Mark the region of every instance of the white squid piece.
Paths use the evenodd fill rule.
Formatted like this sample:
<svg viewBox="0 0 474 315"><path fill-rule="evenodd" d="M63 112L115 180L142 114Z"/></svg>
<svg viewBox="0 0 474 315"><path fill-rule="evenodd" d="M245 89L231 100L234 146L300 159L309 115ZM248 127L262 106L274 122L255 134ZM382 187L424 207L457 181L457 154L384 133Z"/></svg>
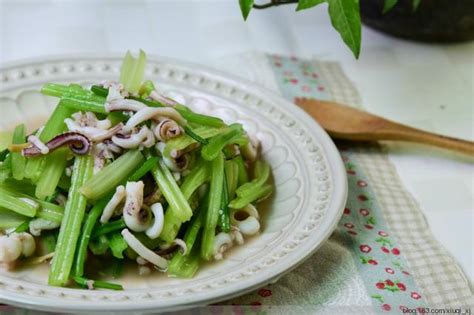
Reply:
<svg viewBox="0 0 474 315"><path fill-rule="evenodd" d="M99 222L103 224L108 222L114 213L116 209L118 206L126 196L125 188L122 184L116 188L116 189L115 193L105 207L103 211Z"/></svg>
<svg viewBox="0 0 474 315"><path fill-rule="evenodd" d="M123 217L126 225L133 231L138 232L142 232L147 230L150 225L151 221L151 216L148 210L142 207L143 203L143 191L144 185L142 181L137 182L127 182L125 190L126 190L126 198L125 203L123 209Z"/></svg>
<svg viewBox="0 0 474 315"><path fill-rule="evenodd" d="M21 256L27 257L32 256L36 248L35 240L31 234L24 232L22 233L14 233L7 235L0 236L0 262L10 263L16 260Z"/></svg>
<svg viewBox="0 0 474 315"><path fill-rule="evenodd" d="M160 108L150 107L144 107L137 112L129 119L124 127L124 131L130 131L134 127L138 125L143 122L153 118L157 119L160 117L167 117L181 124L185 124L186 120L173 108L169 107Z"/></svg>
<svg viewBox="0 0 474 315"><path fill-rule="evenodd" d="M162 203L153 203L155 204L151 205L151 210L153 214L154 218L152 225L145 231L146 235L151 239L155 239L159 237L163 229L164 223L164 215L163 208L161 204Z"/></svg>
<svg viewBox="0 0 474 315"><path fill-rule="evenodd" d="M250 204L244 208L240 209L232 209L230 218L231 220L231 224L236 226L243 235L248 236L254 235L258 233L260 229L259 215L256 209L253 205ZM241 220L235 216L240 212L243 212L248 216L244 219Z"/></svg>
<svg viewBox="0 0 474 315"><path fill-rule="evenodd" d="M157 267L162 271L166 270L168 266L168 261L143 245L128 229L124 229L121 233L124 239L129 246L140 256L147 261L153 264Z"/></svg>

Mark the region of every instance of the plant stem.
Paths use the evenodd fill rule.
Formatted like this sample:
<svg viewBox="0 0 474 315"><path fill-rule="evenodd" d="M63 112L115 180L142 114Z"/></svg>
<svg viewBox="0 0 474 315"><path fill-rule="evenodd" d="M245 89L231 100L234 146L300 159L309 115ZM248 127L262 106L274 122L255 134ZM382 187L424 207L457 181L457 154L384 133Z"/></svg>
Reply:
<svg viewBox="0 0 474 315"><path fill-rule="evenodd" d="M103 197L113 190L124 181L125 181L132 171L138 167L143 161L143 156L139 150L130 150L108 165L97 173L85 183L81 190L82 194L89 199L97 200Z"/></svg>
<svg viewBox="0 0 474 315"><path fill-rule="evenodd" d="M83 219L87 202L86 198L81 194L80 189L87 180L91 177L93 168L93 158L89 155L75 157L72 175L72 184L68 195L68 199L66 203L64 215L61 225L54 257L49 275L48 284L55 286L64 286L68 281L72 266Z"/></svg>
<svg viewBox="0 0 474 315"><path fill-rule="evenodd" d="M253 8L258 9L263 9L271 7L276 6L287 4L299 3L298 2L298 0L271 0L271 2L263 4L253 4Z"/></svg>

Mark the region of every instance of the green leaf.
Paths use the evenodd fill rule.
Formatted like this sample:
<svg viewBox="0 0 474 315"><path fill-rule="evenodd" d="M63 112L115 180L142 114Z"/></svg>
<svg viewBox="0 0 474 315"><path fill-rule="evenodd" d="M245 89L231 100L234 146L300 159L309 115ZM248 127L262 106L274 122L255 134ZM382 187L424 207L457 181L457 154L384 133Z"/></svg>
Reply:
<svg viewBox="0 0 474 315"><path fill-rule="evenodd" d="M299 11L311 8L316 6L326 1L327 0L299 0L298 3L296 10L297 11Z"/></svg>
<svg viewBox="0 0 474 315"><path fill-rule="evenodd" d="M343 40L352 51L355 57L358 58L360 53L361 41L361 22L359 4L359 0L327 0L329 4L329 13L333 27L339 32Z"/></svg>
<svg viewBox="0 0 474 315"><path fill-rule="evenodd" d="M247 18L253 6L254 0L239 0L239 3L244 20L247 20Z"/></svg>
<svg viewBox="0 0 474 315"><path fill-rule="evenodd" d="M385 0L384 5L383 12L384 14L391 10L398 2L398 0Z"/></svg>
<svg viewBox="0 0 474 315"><path fill-rule="evenodd" d="M421 0L413 0L412 6L413 10L414 13L418 8L421 2Z"/></svg>

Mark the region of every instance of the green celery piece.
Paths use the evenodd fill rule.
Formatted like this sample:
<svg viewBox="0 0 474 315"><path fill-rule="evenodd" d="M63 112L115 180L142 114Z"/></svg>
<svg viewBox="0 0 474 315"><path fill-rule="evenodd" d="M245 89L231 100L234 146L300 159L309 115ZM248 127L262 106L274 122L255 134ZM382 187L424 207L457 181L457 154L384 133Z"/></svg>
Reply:
<svg viewBox="0 0 474 315"><path fill-rule="evenodd" d="M72 84L68 86L58 84L48 83L42 87L41 92L46 95L53 96L61 98L61 103L66 110L74 111L91 111L95 113L107 114L104 106L105 98L96 94L89 90L83 88L76 84Z"/></svg>
<svg viewBox="0 0 474 315"><path fill-rule="evenodd" d="M0 183L2 183L6 181L7 180L11 179L11 155L10 153L5 157L4 161L0 162Z"/></svg>
<svg viewBox="0 0 474 315"><path fill-rule="evenodd" d="M221 118L206 115L193 112L187 107L183 105L178 104L173 107L181 114L181 116L185 119L190 123L193 123L197 125L212 127L219 128L227 126Z"/></svg>
<svg viewBox="0 0 474 315"><path fill-rule="evenodd" d="M236 191L237 196L241 197L246 195L252 191L262 186L268 181L270 174L270 166L266 163L260 160L256 162L255 169L255 178L250 182L246 183L239 187Z"/></svg>
<svg viewBox="0 0 474 315"><path fill-rule="evenodd" d="M176 238L178 234L183 222L179 219L176 217L171 208L168 208L164 216L164 222L163 229L159 237L162 240L166 243L169 244Z"/></svg>
<svg viewBox="0 0 474 315"><path fill-rule="evenodd" d="M123 253L128 247L128 245L120 233L121 232L116 232L107 237L109 242L109 246L111 250L113 256L117 258L122 259L124 258Z"/></svg>
<svg viewBox="0 0 474 315"><path fill-rule="evenodd" d="M30 219L28 219L21 224L16 227L15 232L15 233L19 233L26 232L30 229L29 228Z"/></svg>
<svg viewBox="0 0 474 315"><path fill-rule="evenodd" d="M28 220L28 217L19 214L4 208L0 208L0 229L6 229L15 228L17 227L27 220Z"/></svg>
<svg viewBox="0 0 474 315"><path fill-rule="evenodd" d="M65 123L64 124L64 119L69 117L75 112L68 108L60 101L51 115L40 134L39 137L42 142L47 142L59 134L65 131L67 127Z"/></svg>
<svg viewBox="0 0 474 315"><path fill-rule="evenodd" d="M96 85L92 85L90 89L94 94L101 96L106 98L108 95L108 89L101 86Z"/></svg>
<svg viewBox="0 0 474 315"><path fill-rule="evenodd" d="M37 184L35 194L36 198L43 199L53 194L66 168L67 162L67 153L66 148L62 148L44 157L44 165L42 170L41 175L36 184Z"/></svg>
<svg viewBox="0 0 474 315"><path fill-rule="evenodd" d="M111 265L109 266L110 268L110 275L115 279L120 278L123 273L124 260L120 259L113 259Z"/></svg>
<svg viewBox="0 0 474 315"><path fill-rule="evenodd" d="M132 74L135 63L135 59L130 52L128 50L122 61L120 72L120 76L119 81L125 88L127 84L129 79Z"/></svg>
<svg viewBox="0 0 474 315"><path fill-rule="evenodd" d="M225 170L227 186L229 196L229 200L235 199L234 198L238 183L238 176L239 168L237 164L234 160L228 160L226 161L225 162Z"/></svg>
<svg viewBox="0 0 474 315"><path fill-rule="evenodd" d="M73 111L69 107L68 109L61 100L46 123L43 129L39 135L40 140L45 143L66 130L66 126L64 120L72 115ZM39 156L41 157L29 158L25 170L25 176L35 181L41 178L45 167L44 164L47 156ZM49 185L52 186L57 186L57 182L52 181ZM54 168L50 162L48 168ZM46 170L47 175L51 170Z"/></svg>
<svg viewBox="0 0 474 315"><path fill-rule="evenodd" d="M173 276L186 278L187 277L192 277L199 267L202 235L199 233L202 227L207 206L208 199L208 195L206 195L203 207L199 210L200 212L194 219L193 223L187 230L184 237L184 240L187 246L188 254L184 255L180 251L175 254L168 265L168 273Z"/></svg>
<svg viewBox="0 0 474 315"><path fill-rule="evenodd" d="M158 162L158 158L156 157L152 157L148 159L129 177L128 181L138 181L152 169Z"/></svg>
<svg viewBox="0 0 474 315"><path fill-rule="evenodd" d="M185 198L189 201L193 193L203 184L209 180L210 174L210 168L208 162L200 160L189 175L185 177L184 181L180 188ZM170 208L165 213L164 220L164 224L162 232L160 238L167 243L171 243L176 237L182 224L181 220L175 218L174 212Z"/></svg>
<svg viewBox="0 0 474 315"><path fill-rule="evenodd" d="M183 194L188 201L192 194L203 184L209 180L210 176L210 166L209 162L203 160L199 160L189 175L186 176L180 188Z"/></svg>
<svg viewBox="0 0 474 315"><path fill-rule="evenodd" d="M127 227L123 218L118 219L118 220L106 223L102 225L96 226L92 233L91 238L94 239L102 235L104 235L117 231L121 230Z"/></svg>
<svg viewBox="0 0 474 315"><path fill-rule="evenodd" d="M45 230L41 232L41 237L40 237L36 239L37 243L37 249L38 247L37 254L40 256L49 254L55 251L56 244L57 240L57 230Z"/></svg>
<svg viewBox="0 0 474 315"><path fill-rule="evenodd" d="M87 251L89 244L92 232L95 225L103 211L103 210L109 201L111 197L111 195L98 201L92 208L87 215L84 223L82 229L75 258L73 270L73 274L76 276L82 276L84 273L84 265L87 255Z"/></svg>
<svg viewBox="0 0 474 315"><path fill-rule="evenodd" d="M184 134L180 136L172 139L167 142L163 155L170 158L172 151L179 151L183 150L193 143L197 143L197 141L188 135ZM200 136L202 138L207 139L215 136L221 133L222 129L223 128L219 129L214 127L202 126L198 126L200 127L193 128L193 132Z"/></svg>
<svg viewBox="0 0 474 315"><path fill-rule="evenodd" d="M2 207L28 217L34 217L39 209L39 204L35 200L30 197L25 197L19 194L13 193L7 189L0 187L0 207Z"/></svg>
<svg viewBox="0 0 474 315"><path fill-rule="evenodd" d="M236 198L229 203L229 207L233 209L241 209L245 207L249 204L255 201L259 201L264 199L270 195L272 193L273 189L272 185L268 184L261 187L259 187L249 192L245 195Z"/></svg>
<svg viewBox="0 0 474 315"><path fill-rule="evenodd" d="M125 56L122 65L120 76L120 81L124 86L125 90L131 93L138 93L141 84L143 80L146 63L146 55L143 50L140 50L138 58L136 60L128 51Z"/></svg>
<svg viewBox="0 0 474 315"><path fill-rule="evenodd" d="M102 235L94 239L89 241L89 248L94 255L104 255L107 251L109 248L109 240L108 240L106 235Z"/></svg>
<svg viewBox="0 0 474 315"><path fill-rule="evenodd" d="M122 285L100 280L92 280L92 285L94 289L105 289L116 290L120 291L124 289ZM80 286L86 288L88 288L88 284L90 280L87 279L83 277L75 276L74 275L73 280Z"/></svg>
<svg viewBox="0 0 474 315"><path fill-rule="evenodd" d="M9 152L8 147L12 142L13 134L11 131L0 131L0 161L3 161L6 156Z"/></svg>
<svg viewBox="0 0 474 315"><path fill-rule="evenodd" d="M92 176L93 166L93 158L88 154L83 156L76 156L73 167L71 184L60 229L55 253L49 275L48 284L55 286L64 286L67 282L69 278L75 254L87 203L86 198L81 194L80 189L88 179Z"/></svg>
<svg viewBox="0 0 474 315"><path fill-rule="evenodd" d="M159 159L159 163L153 167L151 171L154 178L170 207L168 211L172 210L174 214L178 218L183 222L188 221L192 216L192 210L187 200L181 191L174 177L164 163L162 159Z"/></svg>
<svg viewBox="0 0 474 315"><path fill-rule="evenodd" d="M212 256L217 223L218 223L218 216L222 198L224 179L224 157L222 152L220 152L217 157L213 160L211 170L211 176L209 198L209 205L207 209L206 217L204 227L204 231L201 252L201 258L208 261Z"/></svg>
<svg viewBox="0 0 474 315"><path fill-rule="evenodd" d="M232 143L233 140L241 135L243 132L242 126L239 124L233 124L224 132L209 139L209 143L203 146L201 153L202 156L205 160L210 161L214 160L220 153L225 146Z"/></svg>
<svg viewBox="0 0 474 315"><path fill-rule="evenodd" d="M34 182L36 182L40 177L43 164L44 160L42 155L37 157L33 157L26 159L26 164L24 172L24 176L29 179L30 179Z"/></svg>
<svg viewBox="0 0 474 315"><path fill-rule="evenodd" d="M133 172L143 161L143 156L141 152L137 150L130 150L102 169L91 178L82 186L81 191L82 194L89 199L96 200L102 198L113 190L119 185L127 179L131 172Z"/></svg>
<svg viewBox="0 0 474 315"><path fill-rule="evenodd" d="M26 198L31 200L37 203L39 207L36 213L35 217L58 223L61 223L64 211L64 207L55 204L32 197L25 193L20 189L16 189L16 184L12 184L12 182L8 182L6 183L0 183L0 191L6 192L12 196L17 199L22 198Z"/></svg>
<svg viewBox="0 0 474 315"><path fill-rule="evenodd" d="M229 200L229 194L227 184L226 175L224 175L223 191L222 194L221 205L219 211L218 224L222 232L229 233L230 231L230 210L228 206Z"/></svg>
<svg viewBox="0 0 474 315"><path fill-rule="evenodd" d="M4 188L9 190L14 193L19 193L31 196L34 195L35 187L31 182L30 180L26 179L20 180L16 180L10 177L0 182L0 186Z"/></svg>
<svg viewBox="0 0 474 315"><path fill-rule="evenodd" d="M19 152L12 152L12 175L15 179L19 180L23 179L24 175L26 161L24 156ZM15 127L13 135L12 144L18 144L25 143L26 139L26 128L24 124L20 124Z"/></svg>
<svg viewBox="0 0 474 315"><path fill-rule="evenodd" d="M248 182L249 181L248 176L247 169L244 161L241 155L240 155L233 159L237 165L238 167L238 186L240 186Z"/></svg>
<svg viewBox="0 0 474 315"><path fill-rule="evenodd" d="M146 82L143 82L139 90L139 93L142 98L147 98L150 94L151 92L155 90L155 87L152 81L148 80L144 81Z"/></svg>
<svg viewBox="0 0 474 315"><path fill-rule="evenodd" d="M199 252L194 252L190 255L184 256L180 253L175 254L168 267L168 273L173 276L183 278L192 278L195 274L199 268L200 260Z"/></svg>
<svg viewBox="0 0 474 315"><path fill-rule="evenodd" d="M114 112L109 113L106 118L110 121L112 126L114 126L121 122L123 122L129 119L130 117L126 115L122 112L118 111L114 111Z"/></svg>
<svg viewBox="0 0 474 315"><path fill-rule="evenodd" d="M39 200L35 200L40 204L41 208L37 211L36 216L37 218L41 218L50 221L57 223L61 223L64 215L64 208L58 205L44 201Z"/></svg>
<svg viewBox="0 0 474 315"><path fill-rule="evenodd" d="M57 187L64 191L68 191L70 189L71 183L71 178L65 174L63 174L60 179L58 183Z"/></svg>

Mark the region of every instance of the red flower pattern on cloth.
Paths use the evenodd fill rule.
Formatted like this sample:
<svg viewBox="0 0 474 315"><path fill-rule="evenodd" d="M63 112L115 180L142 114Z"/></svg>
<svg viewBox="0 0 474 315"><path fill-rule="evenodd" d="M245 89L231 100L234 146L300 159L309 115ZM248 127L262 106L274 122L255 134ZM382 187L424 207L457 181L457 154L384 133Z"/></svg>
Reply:
<svg viewBox="0 0 474 315"><path fill-rule="evenodd" d="M395 273L393 269L388 267L384 269L386 270L385 271L390 274L394 274Z"/></svg>
<svg viewBox="0 0 474 315"><path fill-rule="evenodd" d="M420 299L421 297L421 295L416 292L411 292L411 297L416 300Z"/></svg>
<svg viewBox="0 0 474 315"><path fill-rule="evenodd" d="M260 295L262 297L268 297L272 296L272 291L268 289L263 288L258 291L258 295Z"/></svg>

